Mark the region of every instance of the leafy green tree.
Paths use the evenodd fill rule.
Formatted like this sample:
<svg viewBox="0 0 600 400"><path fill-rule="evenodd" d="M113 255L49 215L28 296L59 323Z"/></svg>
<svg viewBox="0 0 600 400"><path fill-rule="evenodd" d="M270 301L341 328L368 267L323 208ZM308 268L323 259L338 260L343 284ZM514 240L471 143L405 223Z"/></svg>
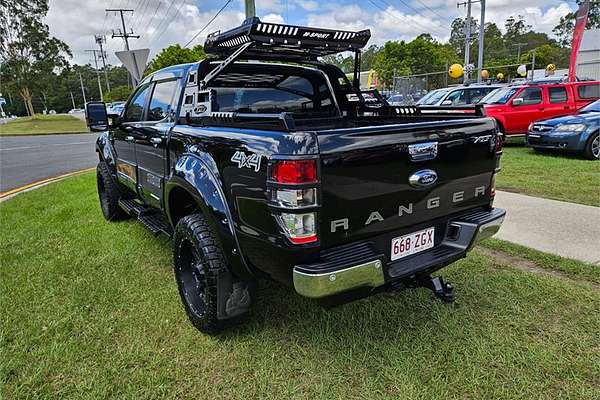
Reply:
<svg viewBox="0 0 600 400"><path fill-rule="evenodd" d="M569 64L570 49L561 47L555 44L548 43L540 46L535 49L536 63L537 68L545 68L549 64L555 64L559 68L568 66ZM533 50L528 52L524 57L524 61L531 62L533 58Z"/></svg>
<svg viewBox="0 0 600 400"><path fill-rule="evenodd" d="M147 75L160 69L170 66L185 63L196 62L206 57L203 47L204 46L198 45L192 48L182 48L179 44L175 44L163 49L156 57L154 57L148 66L145 73Z"/></svg>
<svg viewBox="0 0 600 400"><path fill-rule="evenodd" d="M114 87L108 92L104 94L104 99L106 102L123 101L127 100L132 90L132 89L125 85Z"/></svg>
<svg viewBox="0 0 600 400"><path fill-rule="evenodd" d="M464 60L465 36L465 26L466 18L457 18L452 21L451 27L451 32L448 44L459 57L460 59ZM479 25L477 21L474 17L471 17L470 29L471 31L470 50L470 54L473 54L472 51L479 28Z"/></svg>
<svg viewBox="0 0 600 400"><path fill-rule="evenodd" d="M13 0L0 2L0 60L3 65L3 73L10 77L9 85L14 87L23 100L26 112L31 116L35 115L34 100L34 93L41 100L43 105L47 106L46 97L41 89L48 87L49 81L55 70L65 68L68 64L65 56L71 56L69 48L66 44L50 35L48 26L43 22L48 10L48 0Z"/></svg>
<svg viewBox="0 0 600 400"><path fill-rule="evenodd" d="M561 17L558 25L553 29L553 33L558 37L559 44L563 47L571 47L573 32L575 24L575 11ZM586 27L588 29L600 28L600 2L592 0L590 3L590 9L588 15L588 21ZM584 1L582 0L576 0L576 3L579 5Z"/></svg>

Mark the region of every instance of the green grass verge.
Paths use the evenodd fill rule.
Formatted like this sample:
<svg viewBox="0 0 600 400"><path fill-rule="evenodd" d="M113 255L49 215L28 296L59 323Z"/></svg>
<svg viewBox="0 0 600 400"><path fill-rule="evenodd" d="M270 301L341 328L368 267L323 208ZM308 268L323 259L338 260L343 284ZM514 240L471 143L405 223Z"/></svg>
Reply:
<svg viewBox="0 0 600 400"><path fill-rule="evenodd" d="M2 125L0 125L0 136L17 135L59 134L60 133L79 133L88 131L85 121L70 115L37 115L33 118L29 117L22 117Z"/></svg>
<svg viewBox="0 0 600 400"><path fill-rule="evenodd" d="M589 285L512 268L476 252L444 270L444 275L456 285L458 300L454 309L434 299L424 288L373 297L328 311L276 284L261 284L258 303L250 323L213 339L194 330L183 312L171 269L170 242L154 237L136 222L104 223L96 199L94 175L86 174L21 195L0 204L1 221L0 240L1 351L0 380L5 399L49 398L120 399L182 398L273 399L431 399L450 398L473 399L597 399L600 373L600 292Z"/></svg>
<svg viewBox="0 0 600 400"><path fill-rule="evenodd" d="M600 206L600 162L587 160L575 155L556 153L538 153L528 147L506 146L502 159L502 170L497 177L497 189L517 192L529 195L595 206Z"/></svg>
<svg viewBox="0 0 600 400"><path fill-rule="evenodd" d="M584 280L600 284L600 266L578 261L547 253L532 249L524 246L497 239L489 239L480 243L479 245L486 248L503 252L511 256L522 258L531 261L538 267L548 270L560 272L573 279Z"/></svg>

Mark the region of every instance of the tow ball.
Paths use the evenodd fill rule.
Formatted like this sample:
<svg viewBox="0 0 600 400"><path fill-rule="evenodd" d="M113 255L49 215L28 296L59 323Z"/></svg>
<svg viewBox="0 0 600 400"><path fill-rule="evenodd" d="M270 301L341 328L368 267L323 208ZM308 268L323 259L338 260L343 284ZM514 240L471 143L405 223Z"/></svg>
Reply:
<svg viewBox="0 0 600 400"><path fill-rule="evenodd" d="M429 275L425 276L414 276L408 279L394 283L387 289L391 291L397 291L409 288L426 288L432 291L435 296L446 303L452 304L455 300L454 287L451 283L444 281L442 277Z"/></svg>
<svg viewBox="0 0 600 400"><path fill-rule="evenodd" d="M390 290L400 290L404 288L418 288L422 287L431 290L436 297L447 303L452 303L455 301L454 286L450 283L444 281L442 277L428 275L426 276L417 276L403 282L397 283L392 286Z"/></svg>
<svg viewBox="0 0 600 400"><path fill-rule="evenodd" d="M442 277L425 276L417 278L416 281L419 287L424 287L430 289L434 294L438 298L447 303L452 303L455 301L454 286L449 282L445 282Z"/></svg>

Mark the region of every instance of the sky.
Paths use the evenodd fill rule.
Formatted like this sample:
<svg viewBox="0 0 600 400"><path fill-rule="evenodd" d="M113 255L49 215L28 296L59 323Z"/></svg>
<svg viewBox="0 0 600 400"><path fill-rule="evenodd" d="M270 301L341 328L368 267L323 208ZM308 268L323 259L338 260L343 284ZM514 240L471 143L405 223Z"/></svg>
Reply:
<svg viewBox="0 0 600 400"><path fill-rule="evenodd" d="M120 64L113 53L124 48L123 39L111 38L112 31L121 27L120 18L117 13L106 13L105 8L126 8L136 10L125 15L125 22L128 30L132 29L139 39L130 39L130 48L150 48L150 59L163 48L175 43L185 44L209 21L226 2L226 0L86 0L49 0L49 10L46 20L52 34L68 44L73 52L72 62L82 64L93 63L85 50L97 48L93 38L96 33L106 35L110 64ZM256 13L263 21L352 30L371 29L371 44L382 44L388 40L410 40L425 31L442 42L448 40L452 19L466 16L465 7L457 8L455 0L256 0ZM503 30L504 22L509 16L522 15L534 30L552 34L552 28L557 25L561 17L576 9L575 1L551 0L486 0L486 22L494 22ZM231 0L227 7L204 32L197 37L191 45L204 43L207 34L219 30L226 30L240 24L244 18L244 0ZM480 3L473 3L472 15L479 20Z"/></svg>

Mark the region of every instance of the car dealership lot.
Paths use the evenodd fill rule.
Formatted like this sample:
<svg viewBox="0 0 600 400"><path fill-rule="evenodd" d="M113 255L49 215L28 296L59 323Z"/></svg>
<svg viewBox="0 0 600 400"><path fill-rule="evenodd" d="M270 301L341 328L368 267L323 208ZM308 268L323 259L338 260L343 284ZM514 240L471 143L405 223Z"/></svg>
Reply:
<svg viewBox="0 0 600 400"><path fill-rule="evenodd" d="M598 269L582 263L576 264L590 272L590 280L567 270L550 274L530 272L479 250L446 270L444 275L457 285L457 304L453 309L433 299L429 291L416 290L378 296L327 311L275 284L261 285L261 301L250 324L215 338L200 335L189 325L180 306L171 267L170 242L154 237L135 221L105 224L98 206L94 175L90 173L14 197L1 205L3 224L12 229L0 231L3 365L0 377L6 398L310 398L561 398L594 399L597 393L600 291L588 281L598 282Z"/></svg>

